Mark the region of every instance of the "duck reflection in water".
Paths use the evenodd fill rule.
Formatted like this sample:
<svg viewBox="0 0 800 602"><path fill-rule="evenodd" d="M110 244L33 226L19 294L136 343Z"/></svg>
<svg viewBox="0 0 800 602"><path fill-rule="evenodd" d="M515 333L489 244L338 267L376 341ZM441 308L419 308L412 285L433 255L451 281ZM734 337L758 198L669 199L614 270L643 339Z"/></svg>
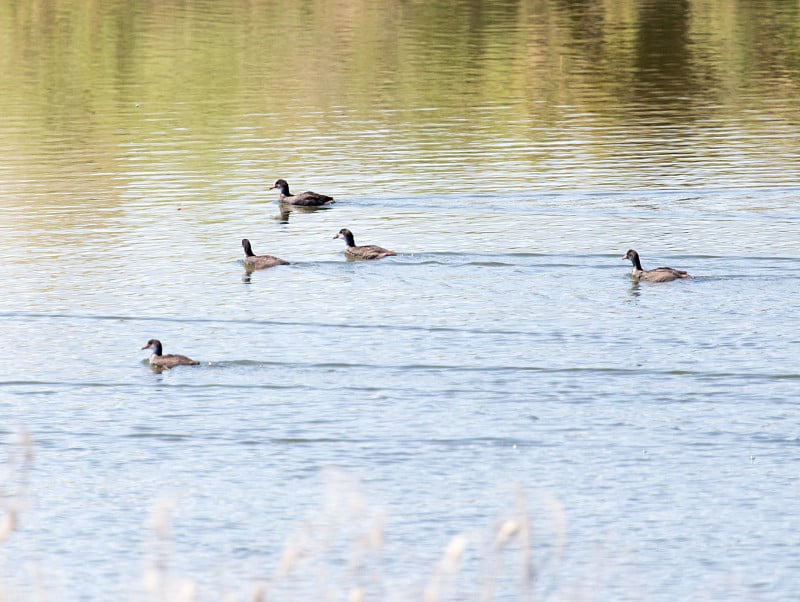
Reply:
<svg viewBox="0 0 800 602"><path fill-rule="evenodd" d="M285 224L289 223L289 218L291 213L314 213L318 211L323 211L330 210L331 206L304 206L290 205L282 203L279 203L279 214L273 217L282 224Z"/></svg>

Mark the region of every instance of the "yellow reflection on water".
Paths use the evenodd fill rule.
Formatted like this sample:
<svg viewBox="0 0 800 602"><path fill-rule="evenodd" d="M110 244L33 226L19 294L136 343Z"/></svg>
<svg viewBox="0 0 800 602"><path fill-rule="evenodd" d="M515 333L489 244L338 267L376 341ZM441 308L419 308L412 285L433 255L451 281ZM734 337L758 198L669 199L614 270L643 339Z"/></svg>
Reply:
<svg viewBox="0 0 800 602"><path fill-rule="evenodd" d="M283 176L321 186L346 179L352 188L376 192L409 191L484 188L488 179L507 189L733 184L740 180L771 185L788 180L784 166L797 163L799 65L795 58L800 10L796 4L653 0L637 2L346 2L342 1L194 3L57 2L9 3L0 8L0 86L2 190L0 204L16 206L22 196L31 204L108 206L162 196L175 205L212 198L215 186L256 196L268 181Z"/></svg>

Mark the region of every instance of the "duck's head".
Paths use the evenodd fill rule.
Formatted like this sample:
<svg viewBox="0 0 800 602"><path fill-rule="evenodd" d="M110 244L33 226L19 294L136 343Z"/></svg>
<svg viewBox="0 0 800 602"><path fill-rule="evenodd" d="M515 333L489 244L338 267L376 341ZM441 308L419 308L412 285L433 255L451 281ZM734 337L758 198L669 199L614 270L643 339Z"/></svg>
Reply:
<svg viewBox="0 0 800 602"><path fill-rule="evenodd" d="M278 179L270 189L270 190L274 189L278 189L284 193L284 194L288 195L289 186L287 181L283 179Z"/></svg>
<svg viewBox="0 0 800 602"><path fill-rule="evenodd" d="M151 339L140 349L152 349L154 354L158 355L162 355L162 344L159 340L155 339Z"/></svg>
<svg viewBox="0 0 800 602"><path fill-rule="evenodd" d="M348 228L343 228L332 238L337 239L344 239L348 246L354 246L354 235Z"/></svg>
<svg viewBox="0 0 800 602"><path fill-rule="evenodd" d="M632 249L629 249L625 255L620 259L625 260L629 260L635 263L636 261L639 257L638 252Z"/></svg>
<svg viewBox="0 0 800 602"><path fill-rule="evenodd" d="M251 244L249 240L249 239L244 238L246 239L242 239L241 243L246 255L249 256L253 255Z"/></svg>

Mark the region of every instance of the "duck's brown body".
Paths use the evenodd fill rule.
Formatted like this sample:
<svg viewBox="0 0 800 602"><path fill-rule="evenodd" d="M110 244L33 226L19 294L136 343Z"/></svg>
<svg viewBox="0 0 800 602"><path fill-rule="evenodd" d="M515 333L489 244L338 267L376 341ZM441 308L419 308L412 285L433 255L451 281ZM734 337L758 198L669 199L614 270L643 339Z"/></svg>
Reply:
<svg viewBox="0 0 800 602"><path fill-rule="evenodd" d="M394 251L389 250L376 245L363 245L359 246L355 245L354 237L352 233L349 229L343 228L333 237L334 239L341 238L345 240L345 254L350 258L356 259L373 260L389 256L394 256L398 254Z"/></svg>
<svg viewBox="0 0 800 602"><path fill-rule="evenodd" d="M183 355L175 354L170 354L164 355L162 345L160 341L155 339L151 339L141 348L154 350L149 359L150 365L157 368L170 369L179 365L199 365L200 362L191 359Z"/></svg>
<svg viewBox="0 0 800 602"><path fill-rule="evenodd" d="M278 179L270 189L279 189L279 201L286 204L307 207L318 207L334 203L335 201L332 197L309 191L304 192L294 195L290 194L288 182L283 179Z"/></svg>
<svg viewBox="0 0 800 602"><path fill-rule="evenodd" d="M631 261L633 265L631 276L637 279L652 282L666 282L678 279L690 278L690 275L685 271L669 267L660 267L645 271L642 267L638 253L631 248L622 259Z"/></svg>
<svg viewBox="0 0 800 602"><path fill-rule="evenodd" d="M246 268L250 270L264 269L281 265L289 265L289 262L274 256L268 255L255 255L252 249L250 241L247 239L243 239L242 244L245 255L243 262Z"/></svg>

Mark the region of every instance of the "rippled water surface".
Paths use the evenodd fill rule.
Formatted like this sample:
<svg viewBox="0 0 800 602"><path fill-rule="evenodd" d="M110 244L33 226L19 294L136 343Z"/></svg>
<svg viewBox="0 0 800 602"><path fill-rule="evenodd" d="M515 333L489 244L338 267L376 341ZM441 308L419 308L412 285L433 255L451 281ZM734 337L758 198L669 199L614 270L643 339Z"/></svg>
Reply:
<svg viewBox="0 0 800 602"><path fill-rule="evenodd" d="M660 600L703 599L794 600L800 590L799 512L800 265L800 6L782 2L365 2L9 3L0 9L0 324L6 342L0 369L0 599L19 600L319 600ZM282 212L270 187L281 176L297 191L312 189L337 198L330 209ZM334 235L341 227L399 254L377 262L347 261ZM694 278L665 284L636 283L622 254L637 248L645 268L671 264ZM140 348L150 337L202 364L154 373ZM242 266L241 239L248 237L257 252L278 255L292 264L247 275Z"/></svg>

